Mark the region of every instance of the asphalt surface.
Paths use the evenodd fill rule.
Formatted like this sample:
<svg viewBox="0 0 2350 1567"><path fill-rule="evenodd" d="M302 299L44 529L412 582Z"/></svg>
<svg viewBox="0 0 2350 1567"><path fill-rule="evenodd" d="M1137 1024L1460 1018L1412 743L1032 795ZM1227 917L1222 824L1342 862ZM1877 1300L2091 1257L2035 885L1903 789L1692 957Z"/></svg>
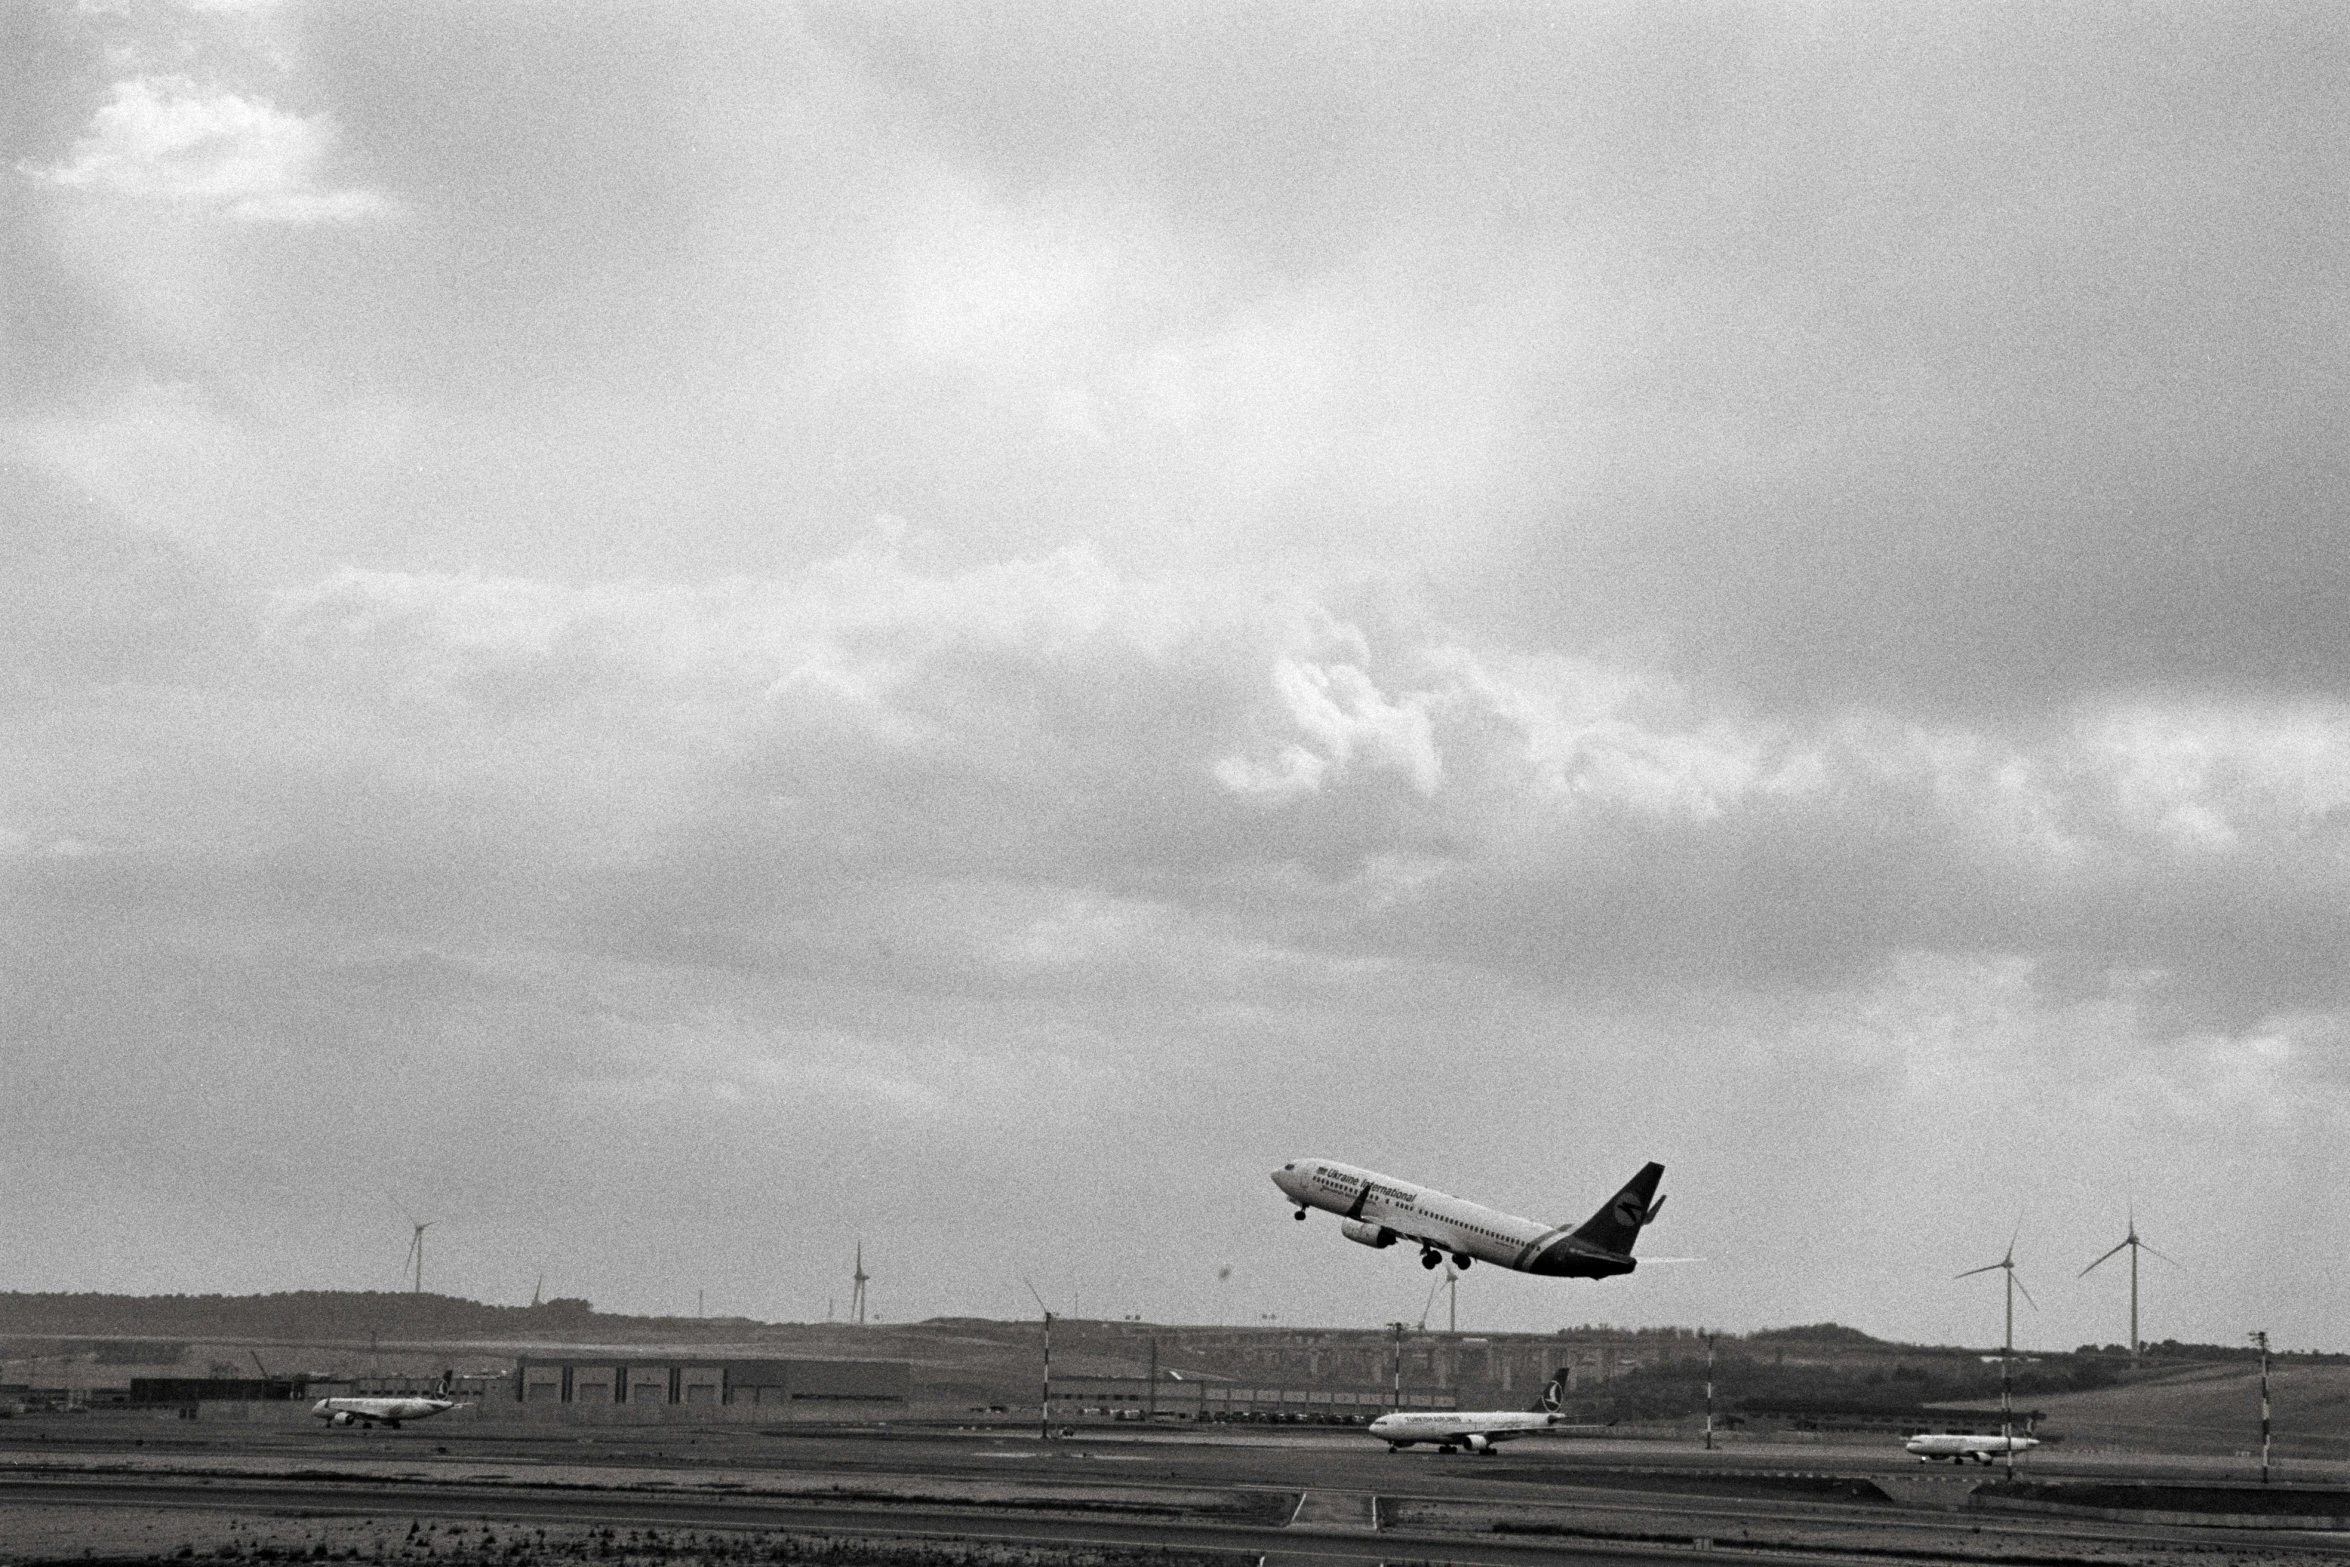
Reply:
<svg viewBox="0 0 2350 1567"><path fill-rule="evenodd" d="M1653 1561L1665 1541L1733 1540L1741 1528L1867 1530L1902 1541L1875 1558L1961 1554L1977 1528L2066 1556L2153 1542L2247 1544L2242 1535L2071 1519L2000 1517L1962 1510L1968 1491L1997 1470L1922 1468L1897 1448L1696 1451L1653 1444L1528 1440L1487 1456L1392 1452L1354 1432L1089 1433L1049 1444L1016 1433L520 1426L454 1421L390 1431L93 1417L0 1425L0 1521L10 1505L195 1509L288 1517L360 1516L797 1532L1220 1552L1283 1564L1436 1561L1499 1567ZM1375 1495L1382 1519L1398 1504L1570 1506L1615 1518L1611 1533L1654 1534L1659 1544L1365 1529ZM1255 1496L1268 1523L1044 1511L1045 1506L943 1505L913 1494L923 1486L1040 1486L1103 1509L1158 1493L1200 1488ZM1763 1489L1788 1473L1873 1478L1902 1505L1852 1502ZM909 1492L905 1499L726 1494L710 1486ZM2044 1460L2019 1466L2031 1472L2147 1477L2144 1466ZM2275 1545L2350 1559L2350 1541L2270 1538ZM1853 1550L1777 1549L1772 1560L1852 1563Z"/></svg>

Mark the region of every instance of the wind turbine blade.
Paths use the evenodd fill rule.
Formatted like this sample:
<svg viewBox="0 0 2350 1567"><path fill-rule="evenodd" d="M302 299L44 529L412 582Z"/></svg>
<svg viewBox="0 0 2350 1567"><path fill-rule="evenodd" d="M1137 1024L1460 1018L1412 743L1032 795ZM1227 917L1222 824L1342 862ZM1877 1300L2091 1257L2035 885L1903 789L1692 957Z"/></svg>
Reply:
<svg viewBox="0 0 2350 1567"><path fill-rule="evenodd" d="M2142 1241L2138 1244L2142 1250L2152 1254L2176 1267L2184 1268L2186 1265Z"/></svg>
<svg viewBox="0 0 2350 1567"><path fill-rule="evenodd" d="M1028 1276L1022 1275L1021 1280L1039 1306L1040 1310L1049 1315L1050 1309Z"/></svg>
<svg viewBox="0 0 2350 1567"><path fill-rule="evenodd" d="M2038 1308L2035 1302L2027 1289L2018 1278L2015 1282L2015 1287L2035 1312Z"/></svg>
<svg viewBox="0 0 2350 1567"><path fill-rule="evenodd" d="M2004 1262L1991 1264L1954 1275L1954 1279L1959 1279L1993 1271L1998 1271L2008 1265Z"/></svg>
<svg viewBox="0 0 2350 1567"><path fill-rule="evenodd" d="M2133 1243L2129 1240L2125 1240L2114 1247L2083 1269L2078 1277L2085 1277L2090 1271L2115 1255L2126 1249Z"/></svg>

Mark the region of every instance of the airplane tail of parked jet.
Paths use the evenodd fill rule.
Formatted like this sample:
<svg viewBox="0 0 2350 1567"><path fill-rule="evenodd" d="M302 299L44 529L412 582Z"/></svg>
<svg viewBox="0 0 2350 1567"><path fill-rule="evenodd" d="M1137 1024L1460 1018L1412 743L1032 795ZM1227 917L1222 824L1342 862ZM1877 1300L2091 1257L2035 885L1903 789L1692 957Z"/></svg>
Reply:
<svg viewBox="0 0 2350 1567"><path fill-rule="evenodd" d="M1657 1217L1665 1202L1654 1194L1664 1172L1661 1163L1649 1162L1595 1214L1573 1233L1573 1238L1619 1255L1629 1255L1643 1227Z"/></svg>

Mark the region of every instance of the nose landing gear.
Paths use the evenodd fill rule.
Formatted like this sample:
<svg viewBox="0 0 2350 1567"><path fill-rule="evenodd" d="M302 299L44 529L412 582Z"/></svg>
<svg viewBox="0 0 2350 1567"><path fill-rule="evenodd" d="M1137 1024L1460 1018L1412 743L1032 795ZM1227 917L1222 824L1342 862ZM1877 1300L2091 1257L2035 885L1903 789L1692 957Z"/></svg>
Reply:
<svg viewBox="0 0 2350 1567"><path fill-rule="evenodd" d="M1293 1214L1293 1219L1300 1222L1304 1221L1307 1215L1307 1211L1303 1206L1299 1206Z"/></svg>

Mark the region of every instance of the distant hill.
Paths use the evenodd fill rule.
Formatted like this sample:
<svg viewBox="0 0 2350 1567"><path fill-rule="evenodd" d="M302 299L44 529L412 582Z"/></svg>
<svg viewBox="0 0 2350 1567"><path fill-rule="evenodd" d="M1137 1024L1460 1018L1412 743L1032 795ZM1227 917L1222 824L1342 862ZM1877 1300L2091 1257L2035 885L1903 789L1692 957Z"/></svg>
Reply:
<svg viewBox="0 0 2350 1567"><path fill-rule="evenodd" d="M625 1334L633 1330L656 1331L662 1338L739 1336L744 1329L764 1326L743 1318L683 1319L615 1317L598 1314L586 1300L561 1298L530 1307L496 1306L435 1293L299 1291L257 1295L160 1295L0 1293L0 1335L68 1337L241 1338L321 1342L379 1337L404 1340L567 1339L588 1333Z"/></svg>
<svg viewBox="0 0 2350 1567"><path fill-rule="evenodd" d="M1854 1347L1901 1348L1890 1341L1876 1338L1858 1329L1831 1322L1817 1324L1758 1330L1745 1336L1746 1343L1757 1344L1790 1341L1839 1344Z"/></svg>

